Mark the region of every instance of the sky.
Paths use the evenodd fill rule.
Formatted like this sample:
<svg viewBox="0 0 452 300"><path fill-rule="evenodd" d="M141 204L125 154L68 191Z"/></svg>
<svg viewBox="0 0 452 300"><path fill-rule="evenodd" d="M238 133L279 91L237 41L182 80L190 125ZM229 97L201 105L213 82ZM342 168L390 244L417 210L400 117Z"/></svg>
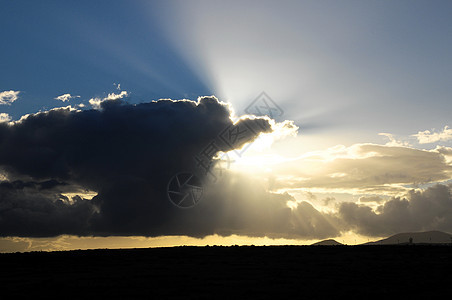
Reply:
<svg viewBox="0 0 452 300"><path fill-rule="evenodd" d="M347 244L356 244L402 232L433 230L452 232L452 26L450 1L144 1L18 1L1 1L0 8L0 252L16 251L221 244L307 244L330 237Z"/></svg>

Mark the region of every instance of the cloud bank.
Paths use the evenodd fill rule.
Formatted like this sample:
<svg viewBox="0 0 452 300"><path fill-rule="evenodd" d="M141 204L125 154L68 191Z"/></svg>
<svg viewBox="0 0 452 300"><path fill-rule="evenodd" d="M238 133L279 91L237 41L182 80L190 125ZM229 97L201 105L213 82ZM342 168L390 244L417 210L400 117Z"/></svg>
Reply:
<svg viewBox="0 0 452 300"><path fill-rule="evenodd" d="M174 101L168 99L132 105L116 97L121 93L101 101L98 108L83 111L68 107L28 115L15 122L0 122L0 236L35 237L50 237L65 234L80 236L148 236L181 235L200 237L216 234L224 236L235 234L258 237L318 239L338 236L350 230L366 235L379 236L404 231L428 230L433 229L451 231L452 207L451 186L437 185L424 190L411 190L404 196L394 196L388 200L371 194L387 191L406 192L402 185L415 182L424 183L450 179L451 169L449 158L452 152L450 148L442 147L427 151L398 146L363 144L346 147L335 147L323 152L309 153L299 159L273 166L274 174L286 176L287 180L273 183L272 190L298 188L357 191L371 195L359 197L359 202L337 202L333 197L324 199L325 205L335 206L334 210L320 211L309 202L317 197L311 193L307 201L298 201L286 192L269 192L263 180L230 170L224 172L217 182L210 182L195 157L206 154L206 147L215 142L215 151L208 153L210 161L218 151L225 152L238 149L257 138L260 133L276 132L291 122L275 123L267 118L245 117L233 123L230 107L213 97L202 97L195 101L186 100ZM180 171L193 173L203 181L203 199L193 208L186 210L175 207L167 198L168 181Z"/></svg>

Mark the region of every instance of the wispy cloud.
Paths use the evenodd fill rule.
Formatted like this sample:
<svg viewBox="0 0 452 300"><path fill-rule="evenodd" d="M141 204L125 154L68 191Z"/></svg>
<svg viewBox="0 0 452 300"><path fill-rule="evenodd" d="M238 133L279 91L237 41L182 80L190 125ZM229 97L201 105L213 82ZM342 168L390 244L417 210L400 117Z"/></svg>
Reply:
<svg viewBox="0 0 452 300"><path fill-rule="evenodd" d="M67 93L68 94L64 94L59 96L53 99L58 100L64 102L66 102L70 100L71 99L76 98L80 98L80 96L76 95L78 96L72 96L71 94Z"/></svg>
<svg viewBox="0 0 452 300"><path fill-rule="evenodd" d="M19 96L20 91L19 91L9 90L11 91L6 91L0 92L0 105L9 105L18 99L18 94Z"/></svg>
<svg viewBox="0 0 452 300"><path fill-rule="evenodd" d="M447 126L445 126L443 130L439 132L438 132L427 130L419 132L412 136L415 136L420 144L426 144L433 143L441 141L448 141L452 140L452 129Z"/></svg>

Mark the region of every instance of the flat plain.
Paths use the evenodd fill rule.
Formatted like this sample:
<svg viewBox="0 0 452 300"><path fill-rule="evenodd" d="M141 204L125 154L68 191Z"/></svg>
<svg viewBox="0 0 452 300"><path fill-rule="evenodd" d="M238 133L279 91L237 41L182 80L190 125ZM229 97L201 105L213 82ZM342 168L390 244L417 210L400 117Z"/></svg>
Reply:
<svg viewBox="0 0 452 300"><path fill-rule="evenodd" d="M452 265L452 247L448 245L437 246L427 245L373 246L223 246L130 249L105 249L50 252L6 253L0 255L0 279L2 294L10 297L15 296L44 296L50 298L103 298L128 299L135 298L174 299L199 299L238 298L243 299L284 298L293 297L306 299L345 296L353 297L386 296L405 296L409 295L435 297L449 290Z"/></svg>

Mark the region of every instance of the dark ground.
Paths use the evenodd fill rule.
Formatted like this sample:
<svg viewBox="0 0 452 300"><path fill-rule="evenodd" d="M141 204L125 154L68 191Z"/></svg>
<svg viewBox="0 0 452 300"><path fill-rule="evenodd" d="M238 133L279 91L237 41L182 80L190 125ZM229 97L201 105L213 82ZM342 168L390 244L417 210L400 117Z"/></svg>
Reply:
<svg viewBox="0 0 452 300"><path fill-rule="evenodd" d="M373 296L400 296L404 298L409 295L421 297L436 298L446 291L446 298L450 293L452 262L452 246L424 246L412 245L408 246L278 246L256 247L251 246L217 247L186 247L120 250L86 250L59 252L43 252L0 254L0 299L11 299L15 296L36 296L86 299L95 298L107 298L202 299L235 298L239 299L260 298L300 298L304 299L337 297L342 295L358 298Z"/></svg>

